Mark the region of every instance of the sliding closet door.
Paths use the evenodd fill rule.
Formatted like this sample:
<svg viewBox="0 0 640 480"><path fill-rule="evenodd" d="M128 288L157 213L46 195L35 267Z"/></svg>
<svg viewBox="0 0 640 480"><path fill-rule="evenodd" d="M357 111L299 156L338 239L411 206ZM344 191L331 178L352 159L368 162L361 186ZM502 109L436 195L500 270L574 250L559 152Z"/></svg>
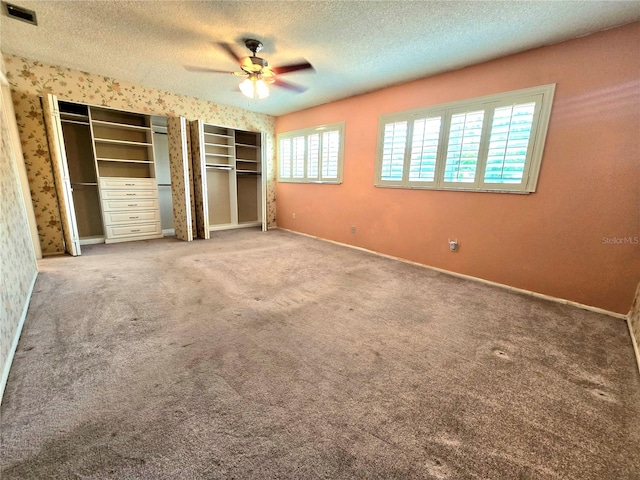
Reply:
<svg viewBox="0 0 640 480"><path fill-rule="evenodd" d="M60 211L62 232L65 244L65 250L72 255L77 256L81 254L80 245L69 173L64 145L64 141L57 99L54 95L49 94L42 98L42 103L51 159Z"/></svg>
<svg viewBox="0 0 640 480"><path fill-rule="evenodd" d="M204 138L204 128L202 120L196 120L191 122L191 136L194 189L197 237L206 239L210 239L208 202L206 198L207 194L206 177L206 164Z"/></svg>
<svg viewBox="0 0 640 480"><path fill-rule="evenodd" d="M261 133L261 144L260 161L262 174L260 180L261 185L259 193L259 208L261 212L261 227L262 231L268 231L268 220L267 197L267 177L266 152L267 138L265 133Z"/></svg>
<svg viewBox="0 0 640 480"><path fill-rule="evenodd" d="M189 167L190 159L188 154L187 137L187 129L186 120L183 116L174 118L168 118L167 125L172 192L175 234L178 239L189 241L193 241Z"/></svg>

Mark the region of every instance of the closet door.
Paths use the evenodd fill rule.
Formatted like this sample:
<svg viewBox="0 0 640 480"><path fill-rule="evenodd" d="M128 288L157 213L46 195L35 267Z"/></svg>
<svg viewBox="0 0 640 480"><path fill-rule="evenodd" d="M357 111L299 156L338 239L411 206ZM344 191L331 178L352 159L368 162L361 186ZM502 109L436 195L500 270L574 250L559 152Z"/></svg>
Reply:
<svg viewBox="0 0 640 480"><path fill-rule="evenodd" d="M168 118L167 125L172 193L174 217L174 225L176 238L187 241L192 241L193 237L190 187L189 160L187 141L187 126L185 117L177 117L175 118Z"/></svg>
<svg viewBox="0 0 640 480"><path fill-rule="evenodd" d="M196 218L196 230L198 238L210 239L209 224L209 218L206 183L206 166L204 140L204 123L200 120L191 121L191 135L194 193Z"/></svg>
<svg viewBox="0 0 640 480"><path fill-rule="evenodd" d="M48 94L42 98L42 103L51 159L60 211L62 232L65 244L65 251L74 256L79 256L81 252L69 173L65 151L59 109L57 99L54 95Z"/></svg>
<svg viewBox="0 0 640 480"><path fill-rule="evenodd" d="M267 178L266 153L266 134L261 132L261 143L262 147L260 153L260 159L262 174L260 180L261 184L260 197L261 225L262 231L267 231L268 229L267 195Z"/></svg>

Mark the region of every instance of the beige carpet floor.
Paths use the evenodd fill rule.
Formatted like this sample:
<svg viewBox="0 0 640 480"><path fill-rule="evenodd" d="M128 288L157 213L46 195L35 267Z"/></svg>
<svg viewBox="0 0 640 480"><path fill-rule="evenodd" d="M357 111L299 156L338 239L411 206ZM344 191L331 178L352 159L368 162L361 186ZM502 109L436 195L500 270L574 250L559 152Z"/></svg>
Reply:
<svg viewBox="0 0 640 480"><path fill-rule="evenodd" d="M2 404L0 478L7 479L565 479L640 479L640 380L625 322L584 310L537 299L283 231L240 230L216 233L211 241L180 242L173 239L84 247L82 257L49 257L43 261Z"/></svg>

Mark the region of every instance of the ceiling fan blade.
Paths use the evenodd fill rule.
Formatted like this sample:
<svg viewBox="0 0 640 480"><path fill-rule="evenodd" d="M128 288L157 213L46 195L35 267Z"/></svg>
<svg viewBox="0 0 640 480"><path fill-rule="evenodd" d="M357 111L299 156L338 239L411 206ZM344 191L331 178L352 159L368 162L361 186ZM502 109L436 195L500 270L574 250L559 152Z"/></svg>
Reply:
<svg viewBox="0 0 640 480"><path fill-rule="evenodd" d="M315 70L310 63L305 61L300 63L279 66L277 67L272 67L273 72L280 75L297 71L306 70L311 70L315 72Z"/></svg>
<svg viewBox="0 0 640 480"><path fill-rule="evenodd" d="M217 45L230 57L237 63L240 63L241 57L237 55L230 43L218 42Z"/></svg>
<svg viewBox="0 0 640 480"><path fill-rule="evenodd" d="M288 82L286 82L277 78L273 81L273 85L279 86L279 87L294 91L297 93L301 93L307 90L307 87L305 87Z"/></svg>
<svg viewBox="0 0 640 480"><path fill-rule="evenodd" d="M233 74L236 73L231 71L225 70L221 70L203 67L185 65L183 66L186 70L190 71L197 72L218 73L229 74Z"/></svg>

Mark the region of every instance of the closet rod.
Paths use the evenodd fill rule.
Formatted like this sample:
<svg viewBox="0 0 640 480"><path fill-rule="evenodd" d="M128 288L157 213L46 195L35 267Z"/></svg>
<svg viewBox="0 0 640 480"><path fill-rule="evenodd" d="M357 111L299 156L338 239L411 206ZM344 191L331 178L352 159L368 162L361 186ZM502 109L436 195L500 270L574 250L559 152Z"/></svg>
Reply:
<svg viewBox="0 0 640 480"><path fill-rule="evenodd" d="M61 118L61 122L66 123L73 124L84 125L89 126L90 125L88 121L84 122L85 121L72 120Z"/></svg>
<svg viewBox="0 0 640 480"><path fill-rule="evenodd" d="M72 187L73 186L75 185L84 186L97 186L97 183L85 182L71 182Z"/></svg>
<svg viewBox="0 0 640 480"><path fill-rule="evenodd" d="M234 169L233 168L232 166L222 166L206 165L206 168L209 169L215 169L226 170L230 171Z"/></svg>
<svg viewBox="0 0 640 480"><path fill-rule="evenodd" d="M158 186L167 187L171 187L171 183L158 183Z"/></svg>

